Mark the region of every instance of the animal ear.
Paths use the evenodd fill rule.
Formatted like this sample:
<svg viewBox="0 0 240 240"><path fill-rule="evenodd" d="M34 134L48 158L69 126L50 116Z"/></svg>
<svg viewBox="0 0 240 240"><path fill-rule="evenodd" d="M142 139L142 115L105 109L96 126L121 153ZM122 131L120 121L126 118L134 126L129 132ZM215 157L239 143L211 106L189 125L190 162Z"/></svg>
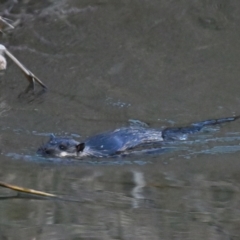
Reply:
<svg viewBox="0 0 240 240"><path fill-rule="evenodd" d="M52 140L56 138L56 136L52 133L50 136L50 140Z"/></svg>
<svg viewBox="0 0 240 240"><path fill-rule="evenodd" d="M76 148L77 152L79 152L83 151L85 147L85 143L81 143L77 145L76 144Z"/></svg>

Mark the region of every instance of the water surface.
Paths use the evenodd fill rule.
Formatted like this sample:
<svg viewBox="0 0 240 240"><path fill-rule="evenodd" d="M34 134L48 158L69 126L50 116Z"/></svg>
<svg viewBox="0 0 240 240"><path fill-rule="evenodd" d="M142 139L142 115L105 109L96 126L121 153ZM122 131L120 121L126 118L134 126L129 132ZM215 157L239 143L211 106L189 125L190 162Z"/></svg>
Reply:
<svg viewBox="0 0 240 240"><path fill-rule="evenodd" d="M111 159L86 159L81 162L70 161L64 162L58 159L46 159L35 156L36 149L53 133L60 135L74 135L78 140L105 131L128 125L128 119L136 119L147 123L152 127L183 126L193 122L239 114L239 58L240 20L239 16L240 4L238 0L194 1L189 2L160 0L149 1L69 0L37 2L30 1L3 1L0 5L1 15L10 18L16 26L14 30L1 36L1 42L21 61L49 87L48 93L41 96L22 94L28 83L10 60L7 71L0 76L0 139L1 161L0 180L72 198L80 202L16 198L2 198L0 209L0 239L7 239L196 239L238 239L240 235L239 227L240 211L239 207L240 133L239 122L225 124L219 128L208 129L184 142L170 144L165 153L143 154ZM1 188L1 196L14 196L12 192Z"/></svg>

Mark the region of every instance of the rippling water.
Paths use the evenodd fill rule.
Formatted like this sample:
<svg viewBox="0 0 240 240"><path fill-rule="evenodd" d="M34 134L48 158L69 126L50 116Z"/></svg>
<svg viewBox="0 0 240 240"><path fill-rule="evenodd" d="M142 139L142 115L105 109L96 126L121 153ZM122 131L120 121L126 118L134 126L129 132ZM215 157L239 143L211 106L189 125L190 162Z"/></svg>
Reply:
<svg viewBox="0 0 240 240"><path fill-rule="evenodd" d="M22 94L28 83L14 64L8 61L8 70L0 75L0 139L1 161L0 180L14 184L60 195L80 202L43 199L36 199L22 195L18 196L9 190L1 189L0 223L0 239L186 239L238 239L240 235L239 227L240 211L239 207L240 129L238 121L212 128L208 128L184 141L179 141L155 147L150 153L142 152L116 158L75 160L71 159L44 158L36 155L37 148L46 141L51 133L83 139L94 134L128 125L134 119L145 122L151 127L185 126L190 123L212 118L220 118L239 114L239 75L240 4L238 0L188 1L177 1L155 0L151 1L67 0L37 2L29 1L3 1L0 5L1 16L11 19L16 28L1 35L1 42L21 61L49 87L49 91L44 95L32 94Z"/></svg>

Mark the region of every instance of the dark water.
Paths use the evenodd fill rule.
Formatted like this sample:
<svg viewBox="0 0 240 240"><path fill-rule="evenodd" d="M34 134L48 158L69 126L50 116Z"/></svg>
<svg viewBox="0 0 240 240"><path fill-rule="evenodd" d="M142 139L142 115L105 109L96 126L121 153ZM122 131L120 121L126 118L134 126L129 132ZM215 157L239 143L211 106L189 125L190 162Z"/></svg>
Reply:
<svg viewBox="0 0 240 240"><path fill-rule="evenodd" d="M8 70L0 76L0 143L1 157L0 180L68 197L77 201L59 201L19 198L0 198L0 239L188 239L240 239L240 196L239 192L240 148L240 127L238 121L216 128L211 128L192 137L188 141L167 145L164 153L143 154L111 159L87 159L80 162L41 158L36 156L35 152L49 134L72 135L82 138L104 131L128 125L128 119L137 119L148 123L151 127L170 126L180 126L205 119L223 117L239 114L240 38L240 2L236 0L212 0L178 1L156 0L151 1L103 0L84 0L32 1L1 1L1 15L12 19L15 29L1 36L1 42L21 61L49 87L48 93L42 96L28 94L19 96L28 84L18 69L8 60ZM1 196L12 196L16 194L1 188Z"/></svg>

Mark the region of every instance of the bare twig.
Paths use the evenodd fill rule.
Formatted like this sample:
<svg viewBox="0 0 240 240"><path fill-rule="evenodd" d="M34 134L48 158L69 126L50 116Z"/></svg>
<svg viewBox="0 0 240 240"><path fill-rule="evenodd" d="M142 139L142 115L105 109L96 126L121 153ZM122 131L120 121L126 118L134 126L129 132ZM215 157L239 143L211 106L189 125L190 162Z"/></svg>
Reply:
<svg viewBox="0 0 240 240"><path fill-rule="evenodd" d="M6 188L19 192L35 195L44 197L59 198L60 198L60 197L54 194L51 194L46 192L38 191L33 189L25 188L18 186L9 184L4 182L0 182L0 186Z"/></svg>
<svg viewBox="0 0 240 240"><path fill-rule="evenodd" d="M12 29L14 29L14 26L9 23L6 19L0 16L0 21L2 22L7 26Z"/></svg>
<svg viewBox="0 0 240 240"><path fill-rule="evenodd" d="M29 82L29 86L27 89L27 90L34 89L35 85L35 81L36 82L45 90L47 89L46 85L30 71L21 63L19 61L13 54L8 51L4 45L0 44L0 70L2 70L6 69L7 65L7 62L4 56L5 53L18 67L19 67L26 77ZM14 26L12 25L7 21L9 19L6 19L0 16L0 22L12 29L14 29ZM2 26L0 26L0 31L2 31Z"/></svg>
<svg viewBox="0 0 240 240"><path fill-rule="evenodd" d="M0 53L1 57L0 62L0 70L6 69L6 59L4 63L4 54L5 54L19 67L26 77L29 82L30 86L34 89L35 83L36 81L43 89L47 89L46 85L37 77L30 71L25 67L24 66L13 54L8 51L4 45L0 44ZM1 66L2 64L2 68Z"/></svg>

